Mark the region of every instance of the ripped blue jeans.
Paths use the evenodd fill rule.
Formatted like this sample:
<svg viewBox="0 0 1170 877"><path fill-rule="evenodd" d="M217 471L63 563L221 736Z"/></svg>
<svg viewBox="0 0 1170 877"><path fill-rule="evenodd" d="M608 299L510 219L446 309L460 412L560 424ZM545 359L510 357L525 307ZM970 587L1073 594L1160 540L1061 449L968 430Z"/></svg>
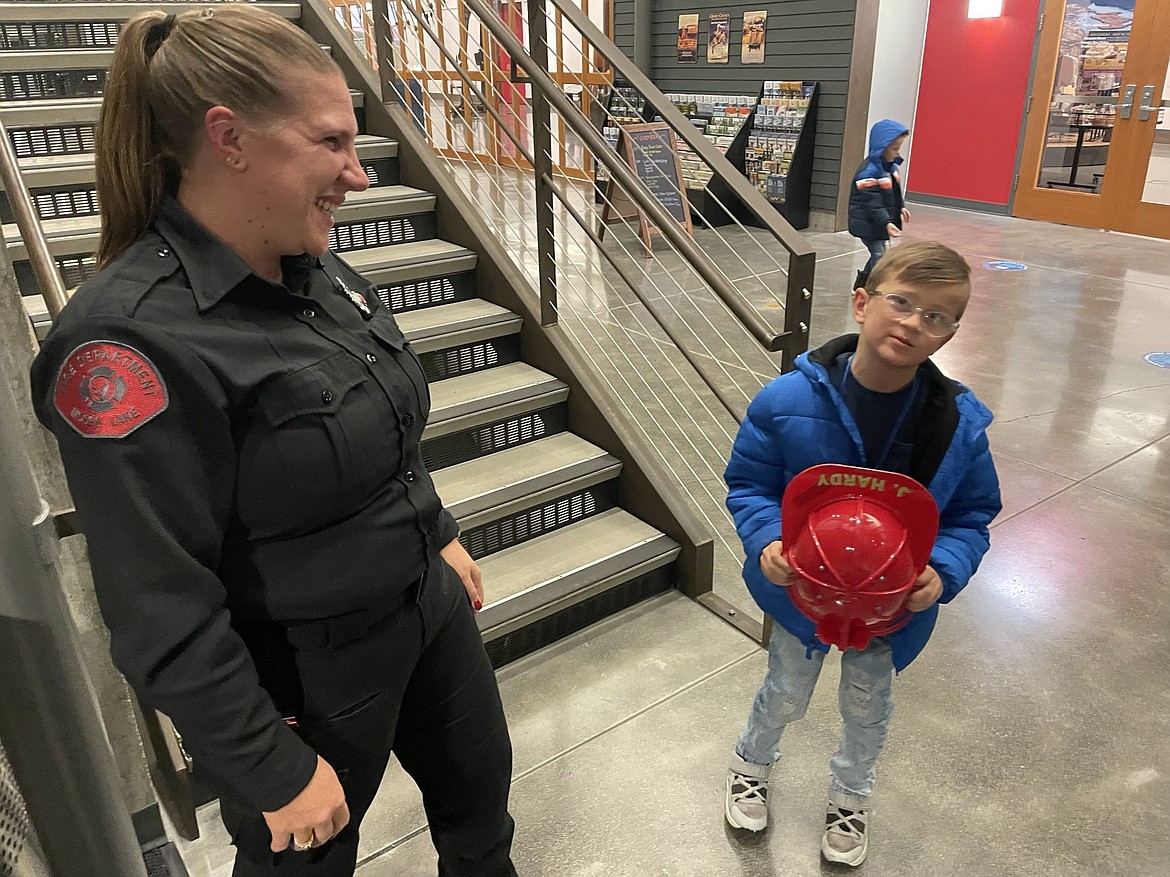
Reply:
<svg viewBox="0 0 1170 877"><path fill-rule="evenodd" d="M830 772L829 800L832 804L850 809L865 809L874 784L876 761L884 746L893 709L892 686L894 671L890 647L883 638L874 638L864 651L849 649L842 654L838 703L844 727L839 745L829 762ZM815 650L806 658L806 646L776 623L770 638L768 668L764 682L756 695L748 721L736 743L736 753L744 760L755 765L771 765L780 758L779 742L786 725L804 717L823 664L825 653Z"/></svg>

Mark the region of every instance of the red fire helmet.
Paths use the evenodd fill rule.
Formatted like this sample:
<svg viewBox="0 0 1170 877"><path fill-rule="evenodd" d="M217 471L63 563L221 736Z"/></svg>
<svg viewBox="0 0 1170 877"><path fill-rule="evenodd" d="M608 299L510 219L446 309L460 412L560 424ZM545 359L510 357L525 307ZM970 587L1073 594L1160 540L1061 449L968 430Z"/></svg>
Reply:
<svg viewBox="0 0 1170 877"><path fill-rule="evenodd" d="M865 649L872 637L891 633L908 623L911 613L904 608L911 586L928 564L939 526L939 510L929 490L912 478L898 473L834 464L812 466L794 477L786 489L782 501L782 536L785 558L798 576L788 591L795 605L816 624L816 635L823 642L845 648Z"/></svg>

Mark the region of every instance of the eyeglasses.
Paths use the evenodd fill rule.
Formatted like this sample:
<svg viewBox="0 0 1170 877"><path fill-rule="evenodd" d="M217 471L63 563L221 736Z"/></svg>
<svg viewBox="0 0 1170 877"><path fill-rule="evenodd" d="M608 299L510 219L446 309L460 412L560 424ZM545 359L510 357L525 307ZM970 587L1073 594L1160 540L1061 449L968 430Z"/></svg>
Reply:
<svg viewBox="0 0 1170 877"><path fill-rule="evenodd" d="M920 316L920 323L924 331L928 334L935 337L944 337L956 331L959 327L959 321L947 313L936 311L927 311L915 305L913 301L899 293L893 293L871 292L867 291L867 295L884 298L891 309L899 318L898 323L903 321L917 312Z"/></svg>

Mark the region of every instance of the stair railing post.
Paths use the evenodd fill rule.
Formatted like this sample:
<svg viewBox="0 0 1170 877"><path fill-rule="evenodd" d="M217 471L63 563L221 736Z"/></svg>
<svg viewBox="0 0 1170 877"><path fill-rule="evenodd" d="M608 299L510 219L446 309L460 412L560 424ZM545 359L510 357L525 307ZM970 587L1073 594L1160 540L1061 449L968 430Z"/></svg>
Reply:
<svg viewBox="0 0 1170 877"><path fill-rule="evenodd" d="M538 256L542 326L550 326L558 321L558 311L552 177L553 171L551 117L550 103L542 88L530 79L533 137ZM529 20L530 54L537 69L549 71L549 52L545 0L529 0L527 5Z"/></svg>
<svg viewBox="0 0 1170 877"><path fill-rule="evenodd" d="M383 103L402 100L395 76L393 35L389 15L389 0L372 0L371 13L373 19L374 37L378 77L381 90L381 99Z"/></svg>
<svg viewBox="0 0 1170 877"><path fill-rule="evenodd" d="M28 260L32 268L51 318L55 319L67 302L67 294L55 261L47 245L37 212L21 174L17 155L2 120L0 120L0 180L8 196L9 204L28 252Z"/></svg>

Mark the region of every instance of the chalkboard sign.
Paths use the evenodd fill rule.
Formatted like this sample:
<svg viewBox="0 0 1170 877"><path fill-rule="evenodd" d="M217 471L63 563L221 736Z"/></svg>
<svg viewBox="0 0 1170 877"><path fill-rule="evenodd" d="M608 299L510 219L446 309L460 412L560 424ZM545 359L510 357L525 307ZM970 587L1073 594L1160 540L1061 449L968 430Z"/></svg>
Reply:
<svg viewBox="0 0 1170 877"><path fill-rule="evenodd" d="M689 235L693 233L689 204L686 198L674 131L664 122L622 125L616 151L676 222L684 226ZM628 203L634 206L640 226L641 235L648 256L651 252L650 233L657 231L649 222L646 216L620 188L611 174L606 193L606 203L602 213L599 237L603 237L607 224L614 221L624 221L634 218L618 209L619 203Z"/></svg>
<svg viewBox="0 0 1170 877"><path fill-rule="evenodd" d="M673 130L663 122L626 127L625 131L627 143L633 168L649 190L680 224L687 224L689 220L689 209L685 205L677 148Z"/></svg>

